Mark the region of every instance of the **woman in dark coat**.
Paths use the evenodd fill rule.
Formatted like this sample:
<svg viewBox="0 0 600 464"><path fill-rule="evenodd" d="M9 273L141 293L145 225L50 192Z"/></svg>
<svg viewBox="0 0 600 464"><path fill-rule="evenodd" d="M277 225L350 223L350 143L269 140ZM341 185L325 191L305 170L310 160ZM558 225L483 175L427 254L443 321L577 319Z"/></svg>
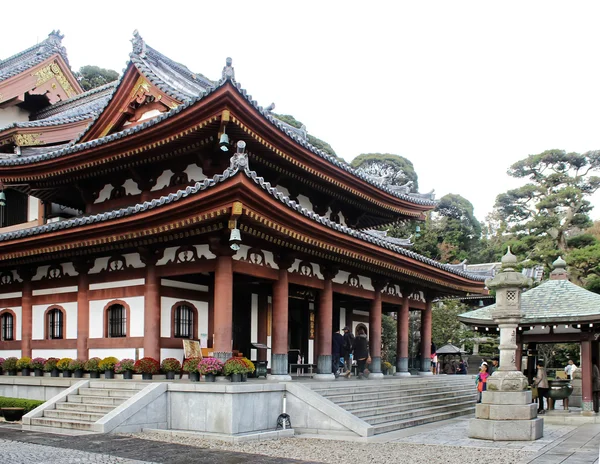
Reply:
<svg viewBox="0 0 600 464"><path fill-rule="evenodd" d="M362 327L359 329L359 333L357 337L355 337L353 348L354 353L354 357L357 361L357 365L359 376L359 378L363 378L366 368L367 361L369 354L367 336L364 329Z"/></svg>

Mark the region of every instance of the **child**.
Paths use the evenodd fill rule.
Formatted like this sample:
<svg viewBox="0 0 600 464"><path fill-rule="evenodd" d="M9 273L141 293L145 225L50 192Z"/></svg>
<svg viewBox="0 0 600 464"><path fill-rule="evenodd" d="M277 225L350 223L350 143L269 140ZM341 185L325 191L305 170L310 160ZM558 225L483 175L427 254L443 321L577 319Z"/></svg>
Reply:
<svg viewBox="0 0 600 464"><path fill-rule="evenodd" d="M489 375L488 370L488 366L486 362L483 362L480 368L480 371L476 379L476 383L478 392L478 403L481 403L482 399L482 391L486 391L487 381Z"/></svg>

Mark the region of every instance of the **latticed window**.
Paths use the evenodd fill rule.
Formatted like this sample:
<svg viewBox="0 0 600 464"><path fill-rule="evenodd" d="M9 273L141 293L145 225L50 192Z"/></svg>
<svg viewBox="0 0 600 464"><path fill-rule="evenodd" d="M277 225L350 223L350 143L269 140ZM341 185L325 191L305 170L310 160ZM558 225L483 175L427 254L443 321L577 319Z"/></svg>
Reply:
<svg viewBox="0 0 600 464"><path fill-rule="evenodd" d="M57 308L55 308L48 311L47 316L47 321L48 327L47 334L49 339L63 339L63 314L61 310Z"/></svg>
<svg viewBox="0 0 600 464"><path fill-rule="evenodd" d="M114 338L117 337L126 337L127 332L126 329L127 320L126 319L126 310L123 305L115 304L110 307L107 314L108 320L108 337Z"/></svg>
<svg viewBox="0 0 600 464"><path fill-rule="evenodd" d="M3 314L0 318L1 331L1 335L2 341L9 341L13 340L13 330L14 322L13 315L7 312Z"/></svg>
<svg viewBox="0 0 600 464"><path fill-rule="evenodd" d="M175 311L175 319L174 324L175 328L174 332L174 336L178 338L193 338L193 321L194 313L192 308L186 305L179 305Z"/></svg>

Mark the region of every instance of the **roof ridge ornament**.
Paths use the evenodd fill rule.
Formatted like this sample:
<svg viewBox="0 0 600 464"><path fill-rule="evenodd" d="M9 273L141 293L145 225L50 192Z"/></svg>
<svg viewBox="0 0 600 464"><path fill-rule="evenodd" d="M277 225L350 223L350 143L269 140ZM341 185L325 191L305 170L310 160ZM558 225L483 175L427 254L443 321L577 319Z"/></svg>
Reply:
<svg viewBox="0 0 600 464"><path fill-rule="evenodd" d="M564 261L560 255L552 264L554 270L550 274L550 280L568 280L568 274L566 268L567 264L565 260Z"/></svg>
<svg viewBox="0 0 600 464"><path fill-rule="evenodd" d="M230 164L229 168L232 172L236 172L240 170L245 170L249 168L248 161L248 155L245 150L246 146L246 142L240 139L237 143L237 150L235 154L230 158Z"/></svg>
<svg viewBox="0 0 600 464"><path fill-rule="evenodd" d="M62 40L64 37L64 35L60 33L60 30L52 30L52 32L47 36L49 37L45 40L49 43L54 46L56 46L60 47L62 44Z"/></svg>
<svg viewBox="0 0 600 464"><path fill-rule="evenodd" d="M142 58L146 58L146 46L145 42L139 33L137 29L133 33L133 38L131 39L132 45L132 53L138 55Z"/></svg>
<svg viewBox="0 0 600 464"><path fill-rule="evenodd" d="M228 80L235 81L235 73L234 69L232 65L232 58L227 56L226 60L226 64L223 69L222 72L222 79L224 80Z"/></svg>

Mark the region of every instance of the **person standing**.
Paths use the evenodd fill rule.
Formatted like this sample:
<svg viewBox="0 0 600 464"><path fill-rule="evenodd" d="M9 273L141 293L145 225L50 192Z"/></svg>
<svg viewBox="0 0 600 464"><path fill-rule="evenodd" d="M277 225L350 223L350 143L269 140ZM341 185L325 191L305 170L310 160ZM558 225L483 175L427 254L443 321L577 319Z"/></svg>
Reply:
<svg viewBox="0 0 600 464"><path fill-rule="evenodd" d="M481 366L479 374L477 375L476 382L478 394L478 398L477 403L481 403L482 399L482 394L487 388L487 381L489 377L488 368L488 364L484 361Z"/></svg>
<svg viewBox="0 0 600 464"><path fill-rule="evenodd" d="M350 377L352 374L351 370L352 368L352 364L351 357L353 349L354 341L354 337L347 325L343 329L344 334L343 337L343 350L344 362L346 371L344 374L345 377Z"/></svg>
<svg viewBox="0 0 600 464"><path fill-rule="evenodd" d="M564 370L567 375L568 379L572 379L572 375L573 373L577 368L577 367L572 359L569 359L567 365Z"/></svg>
<svg viewBox="0 0 600 464"><path fill-rule="evenodd" d="M353 353L354 351L354 357L357 361L358 375L360 379L364 378L367 362L369 355L367 336L365 330L361 327L357 336L354 340Z"/></svg>
<svg viewBox="0 0 600 464"><path fill-rule="evenodd" d="M493 358L491 367L490 365L489 368L489 375L493 375L494 372L498 369L499 363L499 359L497 358Z"/></svg>
<svg viewBox="0 0 600 464"><path fill-rule="evenodd" d="M340 330L337 329L332 338L332 371L335 377L338 378L340 374L340 359L342 355L343 348L344 342L344 337L340 334Z"/></svg>
<svg viewBox="0 0 600 464"><path fill-rule="evenodd" d="M548 396L549 385L546 372L542 362L538 360L537 365L537 371L536 376L533 382L534 387L537 387L538 391L538 414L544 414L544 398Z"/></svg>
<svg viewBox="0 0 600 464"><path fill-rule="evenodd" d="M600 413L600 370L597 364L594 364L592 369L593 397L593 408L595 413Z"/></svg>

